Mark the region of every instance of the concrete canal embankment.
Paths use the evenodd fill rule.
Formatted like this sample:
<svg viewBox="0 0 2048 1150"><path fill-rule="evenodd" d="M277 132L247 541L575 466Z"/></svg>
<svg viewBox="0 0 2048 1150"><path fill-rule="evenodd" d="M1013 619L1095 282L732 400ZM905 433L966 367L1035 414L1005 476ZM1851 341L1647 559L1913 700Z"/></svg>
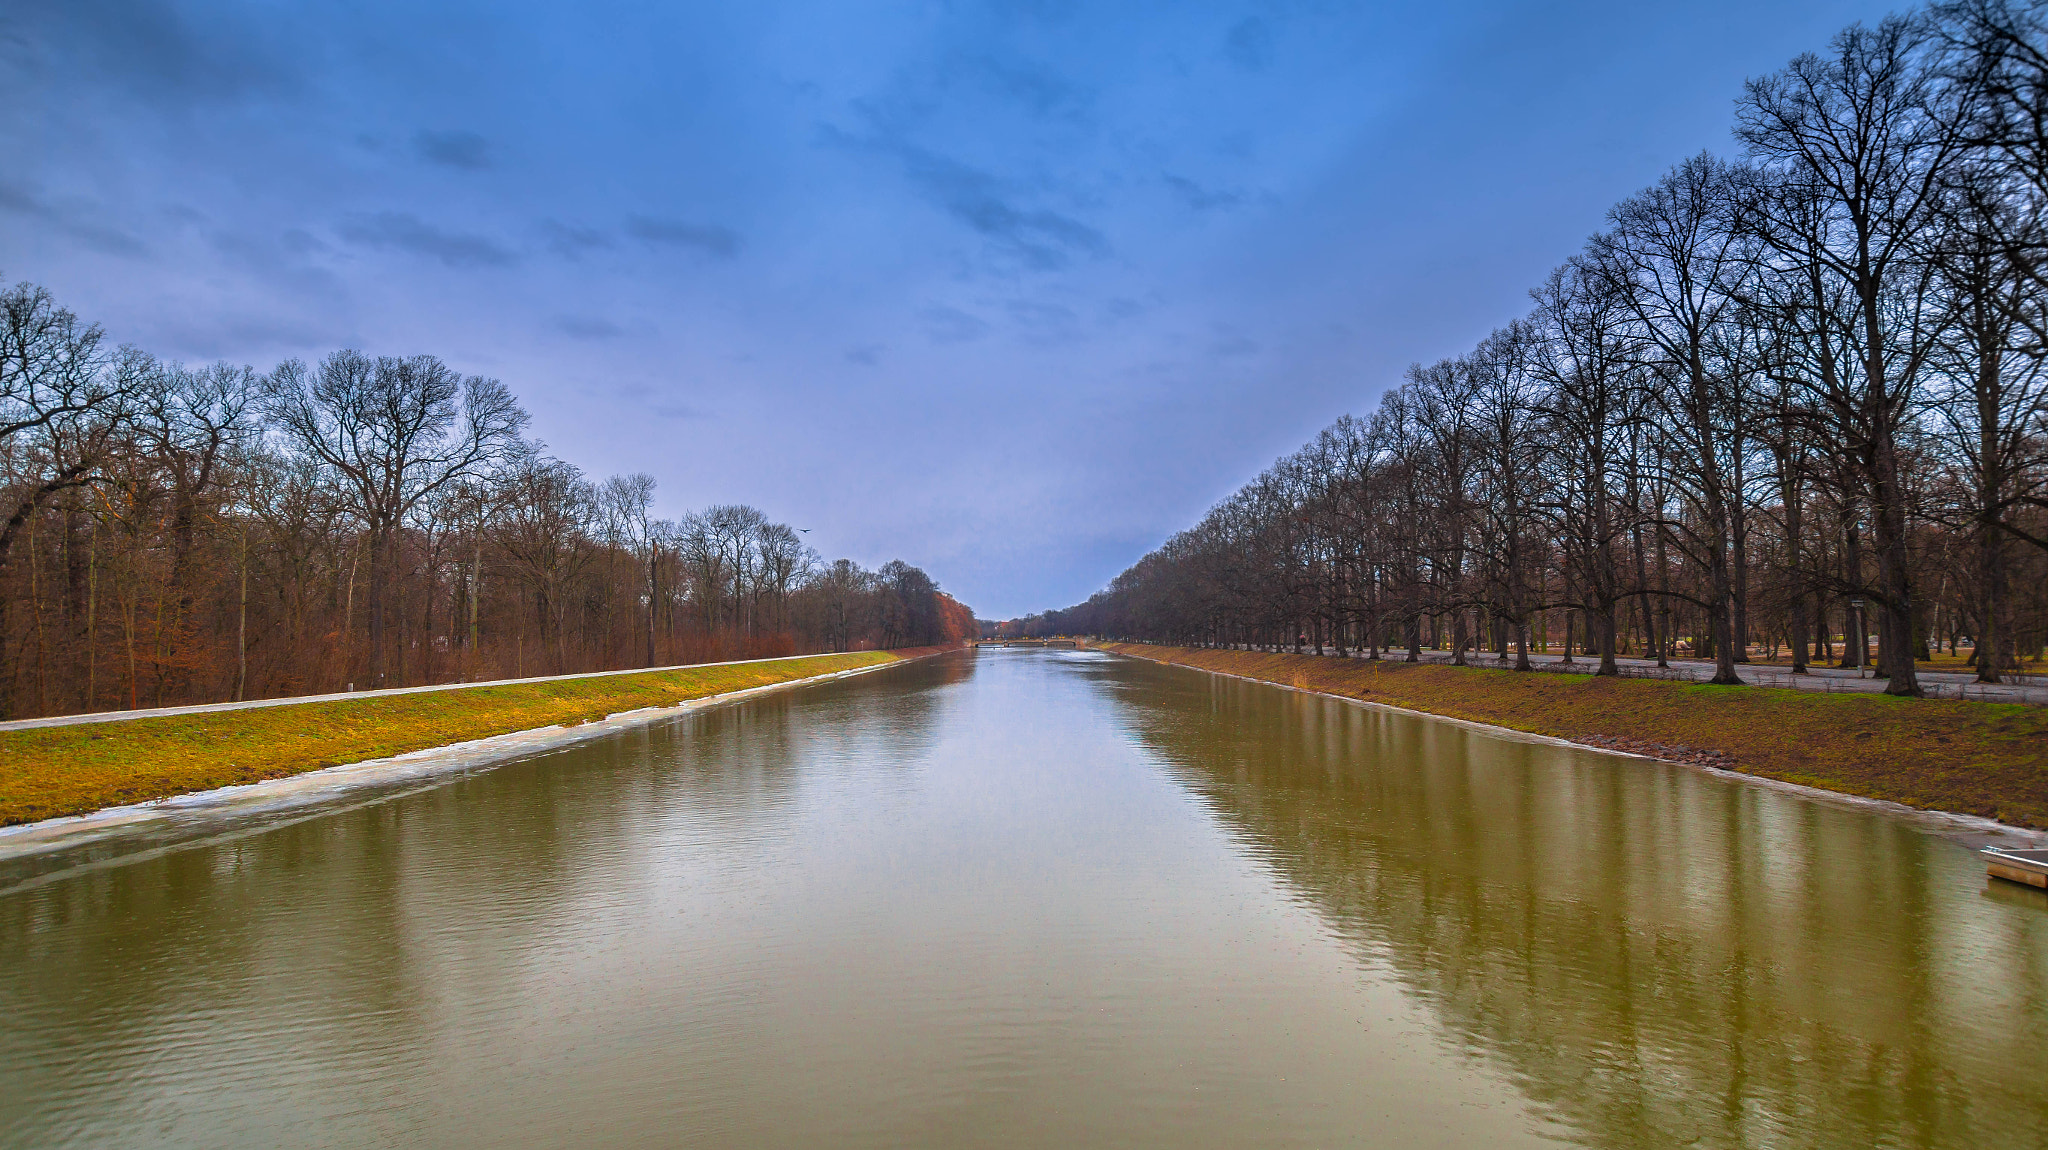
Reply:
<svg viewBox="0 0 2048 1150"><path fill-rule="evenodd" d="M2018 705L1621 679L1316 656L1110 643L1103 650L1565 740L1600 749L1643 755L1935 812L1969 816L2036 831L2048 829L2048 710Z"/></svg>
<svg viewBox="0 0 2048 1150"><path fill-rule="evenodd" d="M941 649L846 653L605 674L262 702L255 706L190 708L138 716L89 716L14 724L0 731L0 825L24 824L400 756L429 749L571 728L638 712L653 720L665 709L772 687L791 686L901 662ZM545 739L527 737L503 748L509 755Z"/></svg>

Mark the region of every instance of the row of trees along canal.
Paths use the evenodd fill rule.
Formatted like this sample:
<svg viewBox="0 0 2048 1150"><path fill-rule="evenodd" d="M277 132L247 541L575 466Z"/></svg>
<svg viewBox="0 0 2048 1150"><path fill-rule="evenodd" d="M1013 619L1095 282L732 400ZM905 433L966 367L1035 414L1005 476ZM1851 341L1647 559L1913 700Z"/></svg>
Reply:
<svg viewBox="0 0 2048 1150"><path fill-rule="evenodd" d="M956 641L974 633L974 618L919 569L898 560L871 572L846 559L824 565L796 531L747 506L719 506L672 521L652 517L653 479L640 474L594 482L523 435L529 418L500 381L457 373L434 357L388 358L341 350L312 366L288 361L267 375L223 363L193 370L108 341L37 287L23 282L0 290L0 602L0 718L315 692Z"/></svg>
<svg viewBox="0 0 2048 1150"><path fill-rule="evenodd" d="M1026 633L1102 633L1189 643L1333 646L1378 656L1383 648L1488 646L1526 666L1529 645L1597 654L1610 675L1616 653L1711 655L1729 684L1752 646L1863 666L1872 631L1889 692L1918 694L1913 657L1974 636L1979 677L1988 681L2040 650L2048 623L2048 228L2048 31L2042 10L1975 1L1843 31L1826 50L1748 84L1738 106L1739 162L1701 154L1611 210L1608 227L1533 292L1534 307L1464 356L1413 368L1368 419L1344 417L1131 568L1085 605L1022 621Z"/></svg>

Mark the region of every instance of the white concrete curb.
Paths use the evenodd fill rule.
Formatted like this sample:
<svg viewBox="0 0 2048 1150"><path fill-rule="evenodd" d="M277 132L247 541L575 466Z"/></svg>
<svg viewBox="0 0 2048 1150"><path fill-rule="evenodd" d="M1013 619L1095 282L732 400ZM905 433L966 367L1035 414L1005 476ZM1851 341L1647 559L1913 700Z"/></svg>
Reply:
<svg viewBox="0 0 2048 1150"><path fill-rule="evenodd" d="M380 798L442 783L454 777L763 694L845 678L917 662L920 656L739 690L664 707L641 708L572 727L548 726L409 752L390 757L323 768L284 777L107 808L89 814L59 817L0 829L0 863L118 837L193 832L179 837L181 842L239 819L320 805L323 814L335 800L354 792L369 792Z"/></svg>

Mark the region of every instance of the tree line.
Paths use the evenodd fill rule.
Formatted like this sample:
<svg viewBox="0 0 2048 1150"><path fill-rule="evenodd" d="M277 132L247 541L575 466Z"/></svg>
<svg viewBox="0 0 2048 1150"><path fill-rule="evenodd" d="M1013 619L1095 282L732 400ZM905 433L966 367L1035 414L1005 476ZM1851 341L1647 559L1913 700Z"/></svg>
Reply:
<svg viewBox="0 0 2048 1150"><path fill-rule="evenodd" d="M796 530L748 506L716 506L672 520L653 515L654 480L642 473L594 481L526 435L530 418L500 380L462 375L434 356L376 357L342 349L313 364L289 360L266 374L224 362L193 368L118 346L31 283L0 286L0 686L0 718L843 650L943 644L974 634L973 616L920 569L898 560L871 572L846 559L824 564Z"/></svg>
<svg viewBox="0 0 2048 1150"><path fill-rule="evenodd" d="M1699 154L1611 209L1606 227L1531 292L1533 306L1463 355L1411 369L1366 418L1343 417L1078 606L1017 622L1013 629L1366 653L1448 647L1459 662L1482 647L1527 669L1531 647L1596 658L1600 674L1616 674L1616 655L1713 657L1716 683L1738 683L1736 663L1786 651L1797 673L1822 660L1875 668L1891 694L1920 695L1914 659L1966 650L1981 682L2011 673L2048 640L2048 124L2048 9L2000 0L1966 0L1843 30L1826 49L1748 83L1737 104L1738 158Z"/></svg>

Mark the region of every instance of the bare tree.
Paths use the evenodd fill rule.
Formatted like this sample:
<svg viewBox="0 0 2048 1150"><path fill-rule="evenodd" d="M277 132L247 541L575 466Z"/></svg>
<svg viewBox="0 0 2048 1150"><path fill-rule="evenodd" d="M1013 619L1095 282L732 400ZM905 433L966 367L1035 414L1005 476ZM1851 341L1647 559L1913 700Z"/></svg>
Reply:
<svg viewBox="0 0 2048 1150"><path fill-rule="evenodd" d="M81 322L40 287L23 283L0 290L0 495L6 518L0 522L0 579L8 574L16 543L55 496L90 483L124 427L127 404L151 368L147 356L128 350L110 357L104 352L101 328ZM7 599L0 595L0 658L8 668L0 684L0 717L12 717L15 710L15 662L7 658L9 637Z"/></svg>
<svg viewBox="0 0 2048 1150"><path fill-rule="evenodd" d="M1782 71L1750 82L1738 110L1738 134L1779 185L1779 193L1752 199L1760 236L1791 258L1809 264L1840 283L1853 306L1853 322L1846 327L1858 383L1833 406L1842 418L1843 446L1860 467L1871 509L1878 574L1875 589L1881 610L1880 656L1889 694L1920 694L1913 656L1915 613L1907 521L1909 507L1899 439L1935 345L1926 310L1932 301L1929 269L1920 254L1940 206L1943 185L1964 141L1932 108L1937 89L1919 54L1927 36L1920 23L1894 16L1872 28L1856 25L1838 34L1827 56L1804 54Z"/></svg>
<svg viewBox="0 0 2048 1150"><path fill-rule="evenodd" d="M608 522L640 564L644 573L640 588L646 613L642 634L645 640L644 666L656 664L656 540L650 513L656 483L652 476L642 473L607 478L598 492Z"/></svg>
<svg viewBox="0 0 2048 1150"><path fill-rule="evenodd" d="M1695 557L1707 574L1706 596L1699 601L1709 618L1716 661L1715 684L1741 684L1735 665L1739 637L1734 630L1730 546L1739 493L1728 471L1737 450L1734 426L1741 404L1739 380L1722 359L1728 325L1739 305L1731 288L1747 265L1747 254L1735 226L1735 177L1726 163L1704 154L1685 162L1649 189L1624 201L1611 212L1614 228L1593 241L1594 265L1635 312L1642 338L1656 354L1645 361L1652 402L1666 417L1653 423L1662 452L1662 475L1691 505L1694 515L1665 520L1660 526Z"/></svg>
<svg viewBox="0 0 2048 1150"><path fill-rule="evenodd" d="M291 444L328 468L351 511L361 518L367 537L368 571L369 681L382 686L386 677L386 620L399 526L418 503L440 489L491 466L513 446L528 417L501 382L479 376L462 377L433 356L369 358L352 350L333 353L311 372L299 361L284 362L270 375L268 411L275 425Z"/></svg>

